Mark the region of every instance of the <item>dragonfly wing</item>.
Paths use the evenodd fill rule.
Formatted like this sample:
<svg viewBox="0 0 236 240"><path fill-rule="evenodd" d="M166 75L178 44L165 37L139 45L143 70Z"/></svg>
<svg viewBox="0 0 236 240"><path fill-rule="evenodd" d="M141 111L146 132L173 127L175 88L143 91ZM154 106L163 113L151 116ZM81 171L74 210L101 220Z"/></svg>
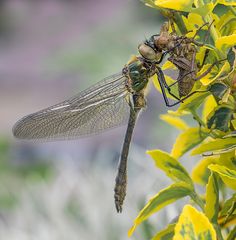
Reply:
<svg viewBox="0 0 236 240"><path fill-rule="evenodd" d="M110 128L116 127L125 123L126 123L129 115L129 106L126 99L129 94L126 85L126 77L121 74L123 73L118 73L107 78L101 81L68 100L37 112L27 116L18 121L13 128L13 133L15 137L23 139L41 139L52 140L73 139L84 136L98 133Z"/></svg>

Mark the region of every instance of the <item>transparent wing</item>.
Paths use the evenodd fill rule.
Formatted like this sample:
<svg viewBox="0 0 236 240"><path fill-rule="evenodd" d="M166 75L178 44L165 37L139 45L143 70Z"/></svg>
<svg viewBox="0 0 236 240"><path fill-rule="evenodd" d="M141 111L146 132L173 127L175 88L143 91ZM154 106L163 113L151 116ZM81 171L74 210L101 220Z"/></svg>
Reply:
<svg viewBox="0 0 236 240"><path fill-rule="evenodd" d="M37 112L24 117L16 123L12 130L15 137L23 139L44 139L49 140L72 139L101 132L107 129L115 127L126 123L129 115L129 106L126 99L129 93L126 86L126 77L121 74L123 73L119 73L106 78L101 81L68 100Z"/></svg>

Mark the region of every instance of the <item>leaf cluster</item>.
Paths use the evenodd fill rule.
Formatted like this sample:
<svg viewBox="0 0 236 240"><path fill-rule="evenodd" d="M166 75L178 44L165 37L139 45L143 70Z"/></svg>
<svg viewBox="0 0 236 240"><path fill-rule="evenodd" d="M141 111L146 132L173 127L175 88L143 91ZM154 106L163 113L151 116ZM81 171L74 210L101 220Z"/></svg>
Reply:
<svg viewBox="0 0 236 240"><path fill-rule="evenodd" d="M164 152L160 150L153 150L147 152L154 161L156 167L164 171L167 176L173 180L173 184L163 189L150 199L134 221L133 227L129 231L130 237L138 225L168 205L184 197L189 197L190 203L184 206L182 211L175 222L170 223L166 228L155 235L152 240L167 239L224 239L231 240L236 238L236 196L234 192L236 188L236 2L232 0L144 0L145 4L162 12L175 26L179 35L185 35L191 38L204 23L213 23L209 29L203 28L197 35L197 42L205 43L198 50L196 61L203 65L198 73L199 76L215 62L217 62L210 72L195 83L193 90L201 90L205 93L198 93L185 100L176 111L169 111L160 118L181 131L174 144L171 153ZM178 160L188 152L192 155L200 155L201 159L193 169L190 175ZM187 115L192 116L196 121L196 127L190 127L183 118ZM197 184L202 185L206 191L203 195L199 194L196 189ZM163 65L163 69L173 69L173 65L168 61ZM175 81L168 76L169 83ZM208 33L208 41L204 42Z"/></svg>

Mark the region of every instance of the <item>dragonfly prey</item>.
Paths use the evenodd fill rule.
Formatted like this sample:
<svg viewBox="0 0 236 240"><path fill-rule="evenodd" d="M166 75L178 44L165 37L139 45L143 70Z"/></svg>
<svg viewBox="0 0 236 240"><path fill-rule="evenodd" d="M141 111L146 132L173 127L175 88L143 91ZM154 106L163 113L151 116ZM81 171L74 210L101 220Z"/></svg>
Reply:
<svg viewBox="0 0 236 240"><path fill-rule="evenodd" d="M114 195L117 212L122 212L122 208L126 193L127 179L127 162L130 144L135 124L140 111L146 106L146 102L145 98L147 85L150 79L153 75L157 74L165 102L167 106L174 106L189 96L185 96L173 104L169 103L165 90L172 94L165 81L164 75L161 69L158 65L163 61L164 56L174 50L161 51L155 43L160 35L154 35L138 46L139 55L132 58L123 68L121 72L106 78L75 96L65 101L42 110L24 117L16 123L13 129L14 136L21 139L54 140L73 139L101 132L107 129L119 126L128 122L127 128L119 162L117 175L115 183Z"/></svg>

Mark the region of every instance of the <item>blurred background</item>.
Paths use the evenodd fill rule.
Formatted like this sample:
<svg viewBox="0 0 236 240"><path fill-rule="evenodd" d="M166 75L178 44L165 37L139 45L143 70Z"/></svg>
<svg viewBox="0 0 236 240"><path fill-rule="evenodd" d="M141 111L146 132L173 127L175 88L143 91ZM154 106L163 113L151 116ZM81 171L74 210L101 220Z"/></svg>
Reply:
<svg viewBox="0 0 236 240"><path fill-rule="evenodd" d="M17 240L31 240L96 239L123 240L128 239L127 232L138 213L150 197L169 184L169 180L154 165L152 161L144 152L148 149L158 148L169 151L178 133L158 118L159 114L167 112L161 95L150 85L150 92L148 96L148 106L139 117L130 151L128 171L128 192L122 214L117 214L114 206L113 191L118 161L126 127L117 128L100 135L73 141L64 141L48 143L36 143L20 141L13 138L11 130L15 122L23 116L54 104L72 96L107 76L120 71L132 55L137 53L137 45L151 35L159 32L160 26L164 21L157 11L147 7L137 0L102 0L98 1L54 0L43 1L29 0L0 0L0 7L0 239ZM160 229L178 214L176 209L170 207L154 216L148 221L141 225L135 233L135 239L148 239L155 234L156 229Z"/></svg>

